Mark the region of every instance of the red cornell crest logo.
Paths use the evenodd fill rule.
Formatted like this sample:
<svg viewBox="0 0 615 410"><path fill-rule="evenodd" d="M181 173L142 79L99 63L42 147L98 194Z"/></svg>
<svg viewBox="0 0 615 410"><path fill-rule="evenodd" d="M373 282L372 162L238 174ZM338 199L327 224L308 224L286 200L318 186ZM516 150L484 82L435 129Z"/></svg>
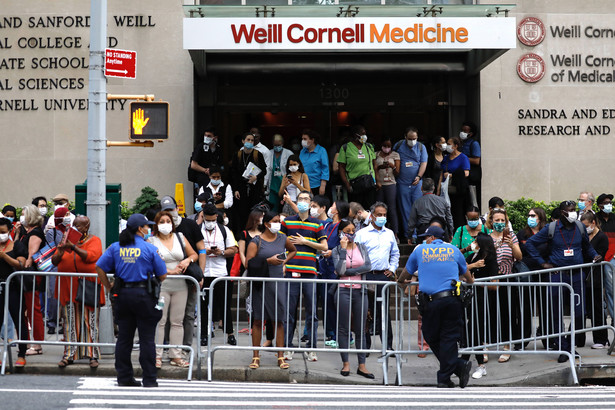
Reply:
<svg viewBox="0 0 615 410"><path fill-rule="evenodd" d="M533 83L537 82L542 79L545 73L545 64L543 59L538 55L533 53L529 53L522 56L519 60L517 66L517 72L520 78L524 81L529 83Z"/></svg>
<svg viewBox="0 0 615 410"><path fill-rule="evenodd" d="M546 32L544 25L540 19L533 17L525 17L518 25L517 32L517 36L520 42L525 45L530 46L535 46L539 44L544 40Z"/></svg>

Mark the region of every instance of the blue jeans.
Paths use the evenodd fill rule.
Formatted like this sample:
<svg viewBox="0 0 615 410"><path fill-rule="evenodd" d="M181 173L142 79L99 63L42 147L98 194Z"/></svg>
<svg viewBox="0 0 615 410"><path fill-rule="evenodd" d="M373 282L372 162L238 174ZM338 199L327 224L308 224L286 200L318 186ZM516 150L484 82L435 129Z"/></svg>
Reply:
<svg viewBox="0 0 615 410"><path fill-rule="evenodd" d="M406 238L410 238L412 236L412 232L408 232L408 224L410 212L413 204L416 200L422 196L422 180L416 186L397 183L397 200L398 202L397 207L401 216L401 222L402 226L399 227L399 235L403 234Z"/></svg>
<svg viewBox="0 0 615 410"><path fill-rule="evenodd" d="M286 341L285 345L291 348L297 322L297 314L300 296L303 295L303 302L306 311L305 318L308 334L308 343L305 347L317 347L317 339L318 319L316 315L316 288L313 283L296 283L290 282L288 292L288 314L284 324L284 328ZM301 279L316 279L315 274L303 273ZM287 273L287 278L291 277L291 273Z"/></svg>

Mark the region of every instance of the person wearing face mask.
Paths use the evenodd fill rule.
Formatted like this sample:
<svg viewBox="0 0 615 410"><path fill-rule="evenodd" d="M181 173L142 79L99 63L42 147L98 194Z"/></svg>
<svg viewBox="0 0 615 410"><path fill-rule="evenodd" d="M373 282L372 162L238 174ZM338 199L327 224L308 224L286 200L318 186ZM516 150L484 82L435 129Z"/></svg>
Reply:
<svg viewBox="0 0 615 410"><path fill-rule="evenodd" d="M218 210L229 210L233 205L233 191L230 184L225 184L222 180L222 174L220 169L216 167L210 167L210 181L208 185L199 189L199 195L205 193L212 198L214 204Z"/></svg>
<svg viewBox="0 0 615 410"><path fill-rule="evenodd" d="M291 155L288 159L286 173L282 180L278 195L284 198L284 204L282 208L282 213L289 215L295 215L297 212L295 204L297 203L297 197L300 192L310 192L310 184L308 176L304 171L303 165L298 155Z"/></svg>
<svg viewBox="0 0 615 410"><path fill-rule="evenodd" d="M254 149L258 151L263 155L264 161L266 165L271 162L271 157L270 159L271 154L270 150L261 142L261 134L259 129L255 127L252 127L249 132L253 135L254 139ZM263 169L264 174L264 180L266 180L270 177L269 173L271 169L266 166L266 169ZM264 186L266 197L268 194L268 187ZM245 146L241 148L242 150L246 149ZM264 181L260 181L258 182L264 183Z"/></svg>
<svg viewBox="0 0 615 410"><path fill-rule="evenodd" d="M46 242L45 236L42 229L43 218L36 206L31 204L22 208L21 223L25 231L18 239L28 250L28 257L24 265L25 270L36 268L33 259L33 255L44 247ZM24 286L24 297L26 308L26 312L31 325L33 340L44 340L45 328L42 315L40 303L40 292L38 289L42 282L43 278L39 277L35 277L35 282L37 286L29 283ZM38 344L32 344L25 355L35 355L42 354L42 347Z"/></svg>
<svg viewBox="0 0 615 410"><path fill-rule="evenodd" d="M348 217L354 224L357 231L368 226L372 223L371 220L371 215L369 211L365 210L363 206L358 202L349 202L349 213Z"/></svg>
<svg viewBox="0 0 615 410"><path fill-rule="evenodd" d="M340 232L340 244L333 249L332 256L335 272L343 283L339 283L339 289L336 293L337 310L339 317L337 332L337 341L341 349L349 349L351 337L351 329L354 329L356 337L356 349L364 349L366 344L365 336L366 332L365 326L367 319L368 301L366 285L353 284L352 281L365 280L366 274L372 270L368 251L364 244L355 242L355 227L350 221L344 220L339 223L338 231ZM357 374L370 379L374 379L374 375L367 370L365 365L366 357L365 353L357 353L358 365ZM348 353L340 353L343 365L340 374L347 377L350 373L350 367Z"/></svg>
<svg viewBox="0 0 615 410"><path fill-rule="evenodd" d="M387 219L387 205L381 202L375 202L371 208L371 222L369 226L358 231L355 238L355 242L364 244L368 251L370 256L372 267L372 271L366 275L366 279L371 280L380 281L395 280L396 271L399 265L400 253L395 236L391 230L385 227ZM372 313L375 327L372 334L380 334L382 340L381 308L382 302L376 303L376 311ZM390 314L387 321L387 351L392 349L393 338ZM376 288L376 294L380 295L384 286L379 284ZM371 346L371 339L368 335L367 346ZM373 301L370 301L369 307L374 307ZM388 309L388 298L386 298L386 304Z"/></svg>
<svg viewBox="0 0 615 410"><path fill-rule="evenodd" d="M192 153L188 170L188 179L195 184L196 188L205 186L209 183L210 171L211 166L221 168L224 164L222 157L222 151L219 145L217 144L218 138L215 134L215 128L208 128L204 131L203 142L197 145Z"/></svg>
<svg viewBox="0 0 615 410"><path fill-rule="evenodd" d="M33 197L32 204L34 205L38 208L41 215L44 219L44 223L42 224L46 225L48 221L49 217L46 215L48 214L47 199L43 196L38 196L34 198Z"/></svg>
<svg viewBox="0 0 615 410"><path fill-rule="evenodd" d="M446 232L446 237L449 238L453 235L453 223L450 210L450 206L445 199L434 194L435 186L434 181L430 178L425 178L422 182L422 188L423 196L415 201L410 212L408 220L408 232L412 233L416 229L417 235L422 234L427 228L434 217L440 217L443 221L443 228ZM414 237L408 239L408 244L413 244Z"/></svg>
<svg viewBox="0 0 615 410"><path fill-rule="evenodd" d="M208 321L208 314L209 298L213 296L213 321L226 320L223 326L227 335L227 344L236 345L236 339L233 333L233 323L231 311L232 304L233 282L219 283L213 290L212 296L210 286L216 278L228 276L227 260L234 257L238 251L238 247L233 235L227 227L219 224L217 207L208 203L203 210L204 222L201 227L208 259L204 272L204 280L202 288L206 290L205 297L201 299L201 341L207 341L208 331L212 325Z"/></svg>
<svg viewBox="0 0 615 410"><path fill-rule="evenodd" d="M480 189L482 172L481 169L481 148L479 142L477 141L478 135L478 127L472 122L466 121L462 123L459 135L461 142L460 151L469 158L470 166L470 170L468 180L472 194L476 193L476 204L480 204Z"/></svg>
<svg viewBox="0 0 615 410"><path fill-rule="evenodd" d="M16 221L16 208L11 205L5 205L2 209L2 217L8 219L11 223L11 228L9 234L11 239L15 241L19 239L19 234L21 225L18 219Z"/></svg>
<svg viewBox="0 0 615 410"><path fill-rule="evenodd" d="M456 230L451 243L459 248L466 258L472 254L471 244L474 242L478 232L489 233L490 231L482 222L480 218L479 209L471 205L466 212L466 219L467 223Z"/></svg>
<svg viewBox="0 0 615 410"><path fill-rule="evenodd" d="M268 201L272 204L272 210L278 212L281 208L280 203L281 197L279 193L288 159L294 153L290 150L284 148L284 140L281 134L275 134L273 138L273 147L270 151L269 161L267 164L268 172L265 179L265 185L269 191Z"/></svg>
<svg viewBox="0 0 615 410"><path fill-rule="evenodd" d="M86 278L85 280L98 282L99 304L96 309L77 301L79 282L79 277L58 276L55 288L55 297L59 300L62 318L64 322L64 340L71 342L81 342L94 343L98 341L98 326L99 308L105 304L105 293L101 283L94 278ZM102 244L99 237L89 234L90 220L84 216L77 216L74 221L74 228L81 233L81 237L76 244L67 239L61 242L52 258L52 262L57 268L58 272L96 273L95 264L102 254ZM64 354L58 365L61 369L71 364L75 360L85 358L90 359L90 368L97 368L100 351L98 347L81 347L69 345L64 347Z"/></svg>
<svg viewBox="0 0 615 410"><path fill-rule="evenodd" d="M586 299L586 308L593 327L602 327L607 323L604 311L604 299L603 295L604 289L601 269L592 269L588 274L586 281L587 286ZM580 219L586 229L591 245L598 254L604 259L608 250L608 237L601 229L593 212L585 212ZM592 349L601 349L606 347L609 342L607 329L601 329L592 331L593 340ZM585 333L576 335L577 346L585 344Z"/></svg>
<svg viewBox="0 0 615 410"><path fill-rule="evenodd" d="M563 267L581 264L586 260L598 262L603 258L595 251L591 245L584 225L577 220L576 202L570 201L565 201L560 204L560 220L551 223L527 240L526 247L531 257L541 264L542 268L549 269L556 267ZM572 285L575 296L580 299L584 292L584 279L582 270L575 269L553 272L550 276L551 283L566 283ZM569 296L567 290L553 287L549 289L552 311L552 330L556 333L564 332L562 313L560 309L560 297L565 301ZM579 303L574 306L575 312L575 329L583 329L585 320L583 303ZM555 348L571 352L571 339L567 336L552 341ZM550 251L547 258L543 258L538 249L539 244L548 243ZM557 361L563 363L569 359L568 355L561 354Z"/></svg>
<svg viewBox="0 0 615 410"><path fill-rule="evenodd" d="M514 261L522 259L522 255L516 235L507 228L509 222L507 212L500 208L495 208L490 214L487 223L487 227L492 230L490 234L493 240L496 251L498 266L498 274L504 276L512 273ZM502 336L503 342L511 339L509 317L514 327L517 322L516 310L509 308L509 292L507 287L499 288L500 299L500 310L502 313L500 317ZM510 360L510 354L502 354L498 360L501 364ZM507 345L503 350L509 350ZM514 333L518 329L513 329Z"/></svg>
<svg viewBox="0 0 615 410"><path fill-rule="evenodd" d="M408 231L408 221L410 212L415 201L419 199L422 195L421 187L423 178L426 171L428 158L427 151L424 145L418 141L418 132L417 127L407 127L404 133L404 139L396 143L393 149L400 154L400 170L397 179L397 205L401 215L401 220L402 226L400 230L400 236L404 238L410 238L413 233Z"/></svg>
<svg viewBox="0 0 615 410"><path fill-rule="evenodd" d="M425 176L432 178L435 182L439 181L442 170L441 165L445 155L447 146L446 139L442 136L435 136L431 141L431 145L428 154L428 161Z"/></svg>
<svg viewBox="0 0 615 410"><path fill-rule="evenodd" d="M340 172L340 176L348 192L349 201L360 202L364 208L369 208L375 201L376 195L376 191L379 187L376 181L375 171L377 167L376 162L376 155L373 145L367 142L366 128L361 125L356 125L351 128L351 142L344 144L341 146L337 160Z"/></svg>
<svg viewBox="0 0 615 410"><path fill-rule="evenodd" d="M297 198L298 215L288 216L282 223L281 232L287 235L290 241L297 249L299 256L290 260L286 265L286 278L300 278L313 279L317 277L318 271L318 261L317 252L327 251L327 241L321 221L310 216L309 212L312 195L309 191L300 193ZM305 319L308 327L308 338L307 347L317 347L317 337L318 321L316 309L315 291L313 283L294 283L289 283L289 294L288 315L285 326L285 333L287 340L286 346L291 347L296 328L297 312L300 295L303 294L303 298L306 309ZM316 352L310 352L306 354L308 361L317 361ZM289 353L284 356L288 359L293 356Z"/></svg>
<svg viewBox="0 0 615 410"><path fill-rule="evenodd" d="M390 226L396 236L398 232L397 209L397 193L396 178L400 172L400 154L396 151L392 151L392 143L390 138L387 137L382 140L381 149L376 156L377 181L381 188L377 191L376 200L380 202L384 202L389 206Z"/></svg>
<svg viewBox="0 0 615 410"><path fill-rule="evenodd" d="M315 195L326 195L326 185L330 178L329 169L329 159L327 150L318 144L319 135L314 131L307 129L302 131L301 142L302 148L299 154L300 159L308 176L312 194Z"/></svg>
<svg viewBox="0 0 615 410"><path fill-rule="evenodd" d="M150 226L156 224L137 212L128 218L126 229L120 233L119 241L112 244L104 253L96 264L96 270L107 291L111 292L111 285L106 272L113 272L117 283L113 290L115 301L116 320L119 330L115 351L115 367L117 374L117 382L119 386L137 387L142 385L146 387L158 387L157 379L155 337L156 327L162 315L162 311L155 308L158 301L147 292L147 282L149 277L154 275L163 282L167 275L167 268L164 261L158 252L158 248L144 240L144 236L151 232ZM131 358L135 332L139 328L139 359L143 372L143 382L135 380Z"/></svg>
<svg viewBox="0 0 615 410"><path fill-rule="evenodd" d="M195 201L194 208L195 213L186 217L188 219L195 221L198 225L202 224L203 220L202 211L203 208L208 202L213 201L213 198L210 191L200 191L200 192Z"/></svg>
<svg viewBox="0 0 615 410"><path fill-rule="evenodd" d="M595 202L595 197L591 192L585 191L580 193L578 199L579 221L583 215L587 212L594 213L593 209L592 209Z"/></svg>
<svg viewBox="0 0 615 410"><path fill-rule="evenodd" d="M182 233L176 233L171 213L167 211L160 211L155 218L151 236L147 241L155 246L166 265L167 275L182 275L189 264L197 260L197 254ZM161 318L157 327L157 338L158 344L163 344L166 322L170 321L169 343L175 345L182 344L184 337L183 322L189 290L188 284L183 280L169 280L162 283L160 291L160 297L164 297L165 302ZM170 365L180 367L187 367L188 363L183 359L181 350L176 348L169 348ZM161 369L163 348L157 348L155 367Z"/></svg>
<svg viewBox="0 0 615 410"><path fill-rule="evenodd" d="M12 222L6 218L0 218L0 285L1 289L0 294L0 317L4 318L5 299L8 297L8 307L10 316L14 324L22 324L14 328L21 333L17 336L22 340L29 340L27 321L24 307L21 303L22 290L16 281L14 282L9 291L8 296L6 291L6 281L9 275L16 271L22 270L28 256L28 252L27 247L19 241L15 242L10 238L10 232L12 228ZM21 342L18 346L18 357L15 366L20 367L26 366L26 357L27 344Z"/></svg>
<svg viewBox="0 0 615 410"><path fill-rule="evenodd" d="M49 230L45 233L46 241L51 247L60 245L67 228L71 227L71 220L68 216L69 212L67 208L61 207L54 211L54 228ZM48 282L48 288L46 289L47 299L47 312L46 312L48 319L47 324L48 330L48 334L55 334L58 323L57 307L58 303L55 297L56 277L54 276L50 276ZM52 271L57 271L57 268L54 267Z"/></svg>
<svg viewBox="0 0 615 410"><path fill-rule="evenodd" d="M297 251L295 246L288 237L281 232L282 226L279 215L272 211L267 211L263 217L264 232L254 238L247 247L246 258L246 267L252 260L253 264L257 260L266 261L268 268L268 278L284 278L283 267L293 259ZM283 282L268 282L261 286L257 286L258 282L253 284L251 297L253 309L252 316L252 342L254 347L261 347L263 320L275 325L274 334L276 347L281 348L285 346L285 336L284 321L287 315L287 284ZM277 363L280 369L288 369L290 365L286 362L283 350L277 351ZM254 350L252 361L249 366L252 370L260 367L260 359L259 350Z"/></svg>
<svg viewBox="0 0 615 410"><path fill-rule="evenodd" d="M615 218L612 214L613 207L612 202L614 195L603 193L597 198L596 202L600 211L596 215L601 231L607 235L609 243L608 249L604 261L608 262L611 264L604 267L604 282L605 289L613 289L613 278L615 270ZM614 296L611 290L606 292L607 305L611 318L615 317L614 304Z"/></svg>
<svg viewBox="0 0 615 410"><path fill-rule="evenodd" d="M72 224L76 216L70 212L70 205L68 196L65 194L57 194L52 200L54 204L54 211L60 208L64 208L69 209L69 213L66 215L70 218L70 222L72 226ZM45 226L44 231L45 233L51 229L55 228L55 218L49 218L44 226Z"/></svg>
<svg viewBox="0 0 615 410"><path fill-rule="evenodd" d="M263 186L266 173L266 163L263 154L255 149L254 135L251 133L245 133L242 138L243 147L233 156L230 171L231 184L234 191L235 208L233 213L236 220L234 226L245 226L248 214L255 205L262 201L264 193ZM249 164L253 164L261 170L257 175L251 175L245 179L243 175Z"/></svg>
<svg viewBox="0 0 615 410"><path fill-rule="evenodd" d="M166 196L161 199L161 211L167 211L171 214L174 230L182 234L191 246L198 254L198 263L202 270L205 270L206 260L206 252L203 237L201 230L195 221L185 218L180 217L178 213L179 209L174 198L170 196ZM195 320L194 313L197 301L197 292L192 283L190 283L188 293L184 318L184 332L183 345L192 345L193 341L194 322ZM169 329L167 326L167 333Z"/></svg>
<svg viewBox="0 0 615 410"><path fill-rule="evenodd" d="M469 199L469 191L468 178L470 170L470 163L468 157L460 151L461 143L459 137L451 137L447 143L447 149L448 155L443 158L442 165L442 172L439 184L438 192L442 195L447 195L450 201L453 220L455 228L464 225L464 211L469 205L473 205ZM443 188L443 183L446 188L446 193Z"/></svg>

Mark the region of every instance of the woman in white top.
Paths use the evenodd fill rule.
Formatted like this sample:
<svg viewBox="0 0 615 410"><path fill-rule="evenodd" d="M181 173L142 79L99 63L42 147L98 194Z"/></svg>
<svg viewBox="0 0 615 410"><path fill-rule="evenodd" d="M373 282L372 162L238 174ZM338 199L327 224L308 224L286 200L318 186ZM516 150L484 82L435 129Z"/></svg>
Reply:
<svg viewBox="0 0 615 410"><path fill-rule="evenodd" d="M296 203L298 194L301 192L310 192L310 185L308 176L304 171L304 169L298 155L292 155L288 158L287 167L287 172L283 179L278 193L279 197L284 197L286 192L293 203ZM291 206L286 198L282 213L289 216L297 213Z"/></svg>
<svg viewBox="0 0 615 410"><path fill-rule="evenodd" d="M189 243L181 233L175 233L171 212L161 211L156 216L154 220L156 224L151 231L153 235L148 241L158 248L160 254L166 265L168 275L182 275L190 263L197 260L198 256ZM164 338L164 331L167 320L170 320L169 344L174 345L181 345L183 340L183 321L188 294L188 288L186 280L166 280L162 282L160 296L164 298L164 305L162 317L158 324L157 333L157 343L162 345ZM188 367L188 363L183 359L181 350L177 348L169 348L170 365L181 367ZM161 369L163 348L156 348L156 367ZM180 241L182 239L186 254L185 256Z"/></svg>

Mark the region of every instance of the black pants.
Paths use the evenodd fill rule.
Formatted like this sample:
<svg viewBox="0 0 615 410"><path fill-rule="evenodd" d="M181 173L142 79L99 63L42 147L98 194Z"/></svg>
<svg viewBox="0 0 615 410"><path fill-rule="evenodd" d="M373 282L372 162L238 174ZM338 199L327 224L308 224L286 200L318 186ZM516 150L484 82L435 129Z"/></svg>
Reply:
<svg viewBox="0 0 615 410"><path fill-rule="evenodd" d="M25 314L25 302L23 303L20 310L20 298L22 294L21 286L19 281L13 281L10 290L8 309L14 324L17 337L21 340L29 340L28 323ZM0 297L0 320L4 320L4 311L6 292L6 284L3 282ZM20 343L18 346L18 357L26 357L27 343ZM3 333L1 337L5 337Z"/></svg>
<svg viewBox="0 0 615 410"><path fill-rule="evenodd" d="M460 300L456 297L451 296L435 300L428 303L422 316L422 331L424 337L440 363L440 369L437 373L437 383L448 383L452 374L460 375L466 361L458 357L458 343L461 339L462 321L462 308Z"/></svg>
<svg viewBox="0 0 615 410"><path fill-rule="evenodd" d="M156 382L157 372L155 365L156 354L155 349L155 333L157 325L162 316L162 311L155 309L156 302L147 292L145 288L121 288L116 303L116 319L119 330L115 353L115 365L118 383L127 383L134 379L134 372L131 359L135 330L138 329L139 333L140 351L139 360L143 373L143 385L150 385Z"/></svg>
<svg viewBox="0 0 615 410"><path fill-rule="evenodd" d="M349 192L348 195L349 202L357 202L361 204L364 209L369 210L372 205L376 202L376 191L375 187L369 190L359 193Z"/></svg>
<svg viewBox="0 0 615 410"><path fill-rule="evenodd" d="M224 321L225 334L233 334L233 319L231 311L232 296L234 283L230 281L226 281L217 283L213 290L213 306L212 319L214 323L220 320ZM201 300L201 338L208 336L208 314L209 298L212 292L211 289L205 293L205 298ZM209 288L211 284L217 277L204 277L203 288Z"/></svg>
<svg viewBox="0 0 615 410"><path fill-rule="evenodd" d="M378 301L374 303L374 298L379 299L381 296L384 285L377 285L375 294L368 292L368 299L369 301L368 306L370 310L373 310L375 305L375 311L372 312L373 323L371 331L374 335L379 333L382 342L382 325L381 321L382 309L382 303L386 303L386 311L389 312L389 295L387 294L384 301ZM387 350L392 350L393 340L393 334L390 314L386 317L387 331ZM366 274L366 280L381 281L391 280L383 273L379 273L377 274L371 273ZM366 340L367 348L371 348L371 338L369 332L370 329L366 329Z"/></svg>

